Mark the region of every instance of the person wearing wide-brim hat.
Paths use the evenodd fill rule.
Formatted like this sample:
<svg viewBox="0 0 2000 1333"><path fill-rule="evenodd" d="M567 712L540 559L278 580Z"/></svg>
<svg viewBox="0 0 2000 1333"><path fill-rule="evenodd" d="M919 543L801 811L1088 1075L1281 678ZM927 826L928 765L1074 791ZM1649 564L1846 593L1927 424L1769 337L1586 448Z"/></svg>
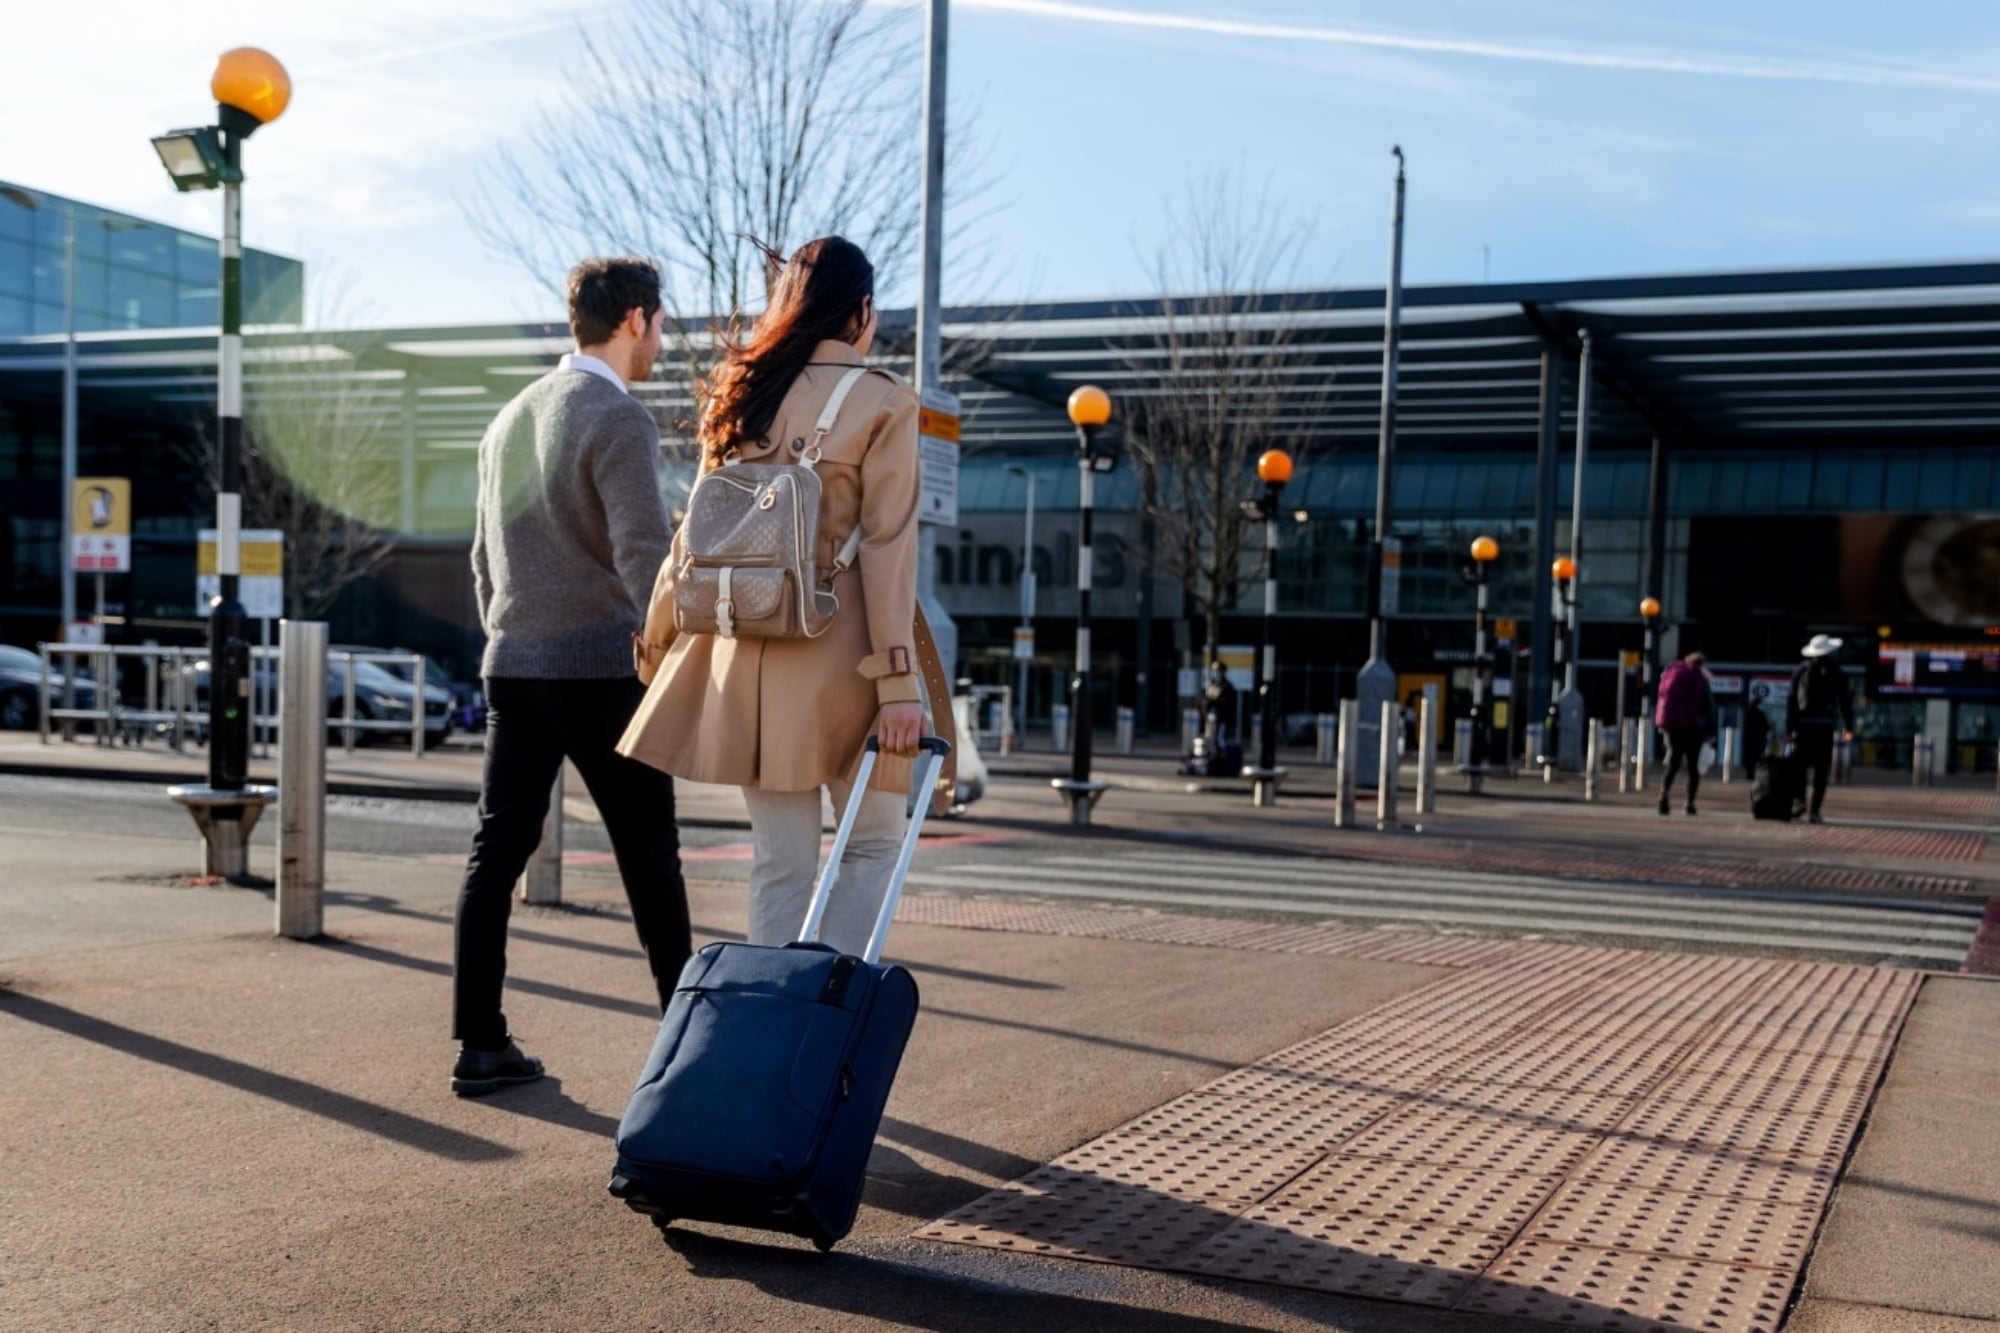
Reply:
<svg viewBox="0 0 2000 1333"><path fill-rule="evenodd" d="M1812 771L1808 818L1814 824L1821 823L1821 810L1832 764L1836 729L1851 738L1854 715L1849 684L1836 659L1843 640L1824 634L1817 634L1800 650L1804 661L1793 676L1787 707L1787 730L1800 765Z"/></svg>

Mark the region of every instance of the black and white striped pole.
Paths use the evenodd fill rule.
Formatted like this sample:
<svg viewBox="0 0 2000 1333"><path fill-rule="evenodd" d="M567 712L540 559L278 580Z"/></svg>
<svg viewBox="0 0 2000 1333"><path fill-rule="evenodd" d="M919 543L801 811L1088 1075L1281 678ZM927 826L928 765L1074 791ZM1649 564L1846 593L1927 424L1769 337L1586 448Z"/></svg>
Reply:
<svg viewBox="0 0 2000 1333"><path fill-rule="evenodd" d="M1254 807L1275 806L1278 788L1285 774L1276 767L1278 719L1274 622L1277 609L1277 579L1278 513L1282 491L1293 475L1291 455L1280 449L1267 450L1257 459L1256 470L1264 489L1261 496L1243 503L1246 515L1263 520L1265 532L1265 590L1258 692L1259 750L1252 776Z"/></svg>
<svg viewBox="0 0 2000 1333"><path fill-rule="evenodd" d="M1069 803L1072 826L1088 827L1092 808L1106 786L1092 779L1091 636L1094 477L1098 471L1110 472L1116 465L1116 453L1099 448L1097 433L1111 418L1111 400L1103 389L1088 384L1073 391L1068 401L1068 413L1078 432L1079 496L1078 599L1075 670L1071 683L1071 771L1068 779L1055 779L1052 784Z"/></svg>
<svg viewBox="0 0 2000 1333"><path fill-rule="evenodd" d="M243 280L241 233L242 142L258 128L280 117L288 104L292 85L282 65L265 51L245 47L221 55L210 83L219 114L216 125L172 132L152 141L176 188L184 192L220 188L223 193L218 410L220 457L216 507L216 569L219 592L209 611L209 785L216 791L239 791L245 788L250 731L250 649L245 633L245 610L239 599L243 474L242 443L243 376L241 339Z"/></svg>

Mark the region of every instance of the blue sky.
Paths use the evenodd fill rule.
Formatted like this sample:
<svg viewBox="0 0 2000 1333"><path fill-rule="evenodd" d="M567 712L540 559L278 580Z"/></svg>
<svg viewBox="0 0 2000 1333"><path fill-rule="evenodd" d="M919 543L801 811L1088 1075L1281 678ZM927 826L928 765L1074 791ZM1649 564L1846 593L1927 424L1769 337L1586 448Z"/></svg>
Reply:
<svg viewBox="0 0 2000 1333"><path fill-rule="evenodd" d="M954 93L970 95L997 185L972 245L985 259L976 280L947 260L946 299L1146 294L1167 211L1189 177L1228 171L1313 231L1296 273L1300 283L1372 286L1384 279L1393 142L1409 155L1408 281L1472 281L2000 255L2000 7L1987 0L1925 0L1893 6L1837 0L1474 3L1470 0L958 0L952 21ZM150 134L205 117L208 68L221 46L255 42L279 54L299 85L292 112L250 143L249 240L308 259L350 322L413 324L555 317L536 278L478 250L459 202L490 148L524 131L538 104L556 96L575 28L616 11L600 0L325 0L310 7L195 0L167 12L130 0L12 15L0 70L0 176L213 232L214 197L175 198L145 143Z"/></svg>

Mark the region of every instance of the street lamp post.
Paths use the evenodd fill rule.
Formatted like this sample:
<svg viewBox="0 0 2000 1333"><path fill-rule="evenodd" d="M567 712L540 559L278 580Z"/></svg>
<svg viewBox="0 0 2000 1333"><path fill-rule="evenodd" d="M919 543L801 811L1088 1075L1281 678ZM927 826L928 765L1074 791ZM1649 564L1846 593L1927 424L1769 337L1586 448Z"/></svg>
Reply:
<svg viewBox="0 0 2000 1333"><path fill-rule="evenodd" d="M1579 567L1573 558L1563 556L1554 560L1551 569L1561 626L1555 646L1557 663L1563 668L1549 701L1546 730L1544 775L1547 779L1558 766L1567 769L1581 766L1580 756L1572 763L1570 752L1580 739L1582 728L1582 700L1577 688L1575 594Z"/></svg>
<svg viewBox="0 0 2000 1333"><path fill-rule="evenodd" d="M1469 546L1473 564L1464 571L1476 588L1475 634L1471 746L1468 758L1468 787L1476 794L1480 789L1488 753L1488 698L1490 687L1490 665L1487 639L1488 589L1489 568L1500 552L1497 542L1489 536L1480 535Z"/></svg>
<svg viewBox="0 0 2000 1333"><path fill-rule="evenodd" d="M1242 504L1247 516L1263 520L1265 534L1265 591L1258 693L1258 716L1261 720L1259 753L1252 773L1254 806L1273 806L1283 774L1276 766L1278 716L1274 624L1277 602L1276 554L1278 542L1278 515L1282 491L1293 475L1291 456L1282 450L1272 448L1258 458L1256 468L1264 493Z"/></svg>
<svg viewBox="0 0 2000 1333"><path fill-rule="evenodd" d="M242 467L242 273L241 226L242 142L259 128L281 116L292 93L288 74L275 58L257 48L236 48L220 56L210 86L217 103L217 125L171 132L152 141L175 186L184 192L222 187L223 195L218 410L221 453L216 516L219 595L211 607L209 634L210 685L209 786L218 791L242 791L246 784L249 730L250 653L245 633L245 610L239 598Z"/></svg>
<svg viewBox="0 0 2000 1333"><path fill-rule="evenodd" d="M1662 611L1661 603L1656 597L1648 596L1640 602L1639 609L1644 625L1644 645L1641 666L1640 716L1637 720L1638 741L1634 790L1643 791L1645 771L1651 758L1654 680L1656 672L1657 623Z"/></svg>
<svg viewBox="0 0 2000 1333"><path fill-rule="evenodd" d="M1385 291L1383 357L1374 521L1368 565L1369 579L1366 604L1370 620L1370 656L1355 676L1361 736L1355 775L1360 786L1373 786L1382 781L1394 782L1395 774L1379 774L1379 730L1383 704L1398 699L1398 677L1387 656L1387 618L1397 610L1384 595L1389 568L1400 563L1400 551L1390 536L1396 433L1396 414L1400 359L1401 290L1406 181L1404 156L1399 146L1391 149L1398 163L1394 185L1389 273Z"/></svg>
<svg viewBox="0 0 2000 1333"><path fill-rule="evenodd" d="M1107 392L1092 384L1076 388L1067 401L1068 414L1078 433L1079 499L1078 600L1075 670L1071 683L1071 771L1068 779L1055 779L1052 785L1068 800L1073 826L1088 827L1091 811L1106 785L1092 780L1091 645L1091 614L1093 559L1093 482L1097 471L1110 472L1116 465L1116 453L1099 448L1097 434L1110 420L1112 404Z"/></svg>
<svg viewBox="0 0 2000 1333"><path fill-rule="evenodd" d="M1016 701L1018 722L1017 734L1025 739L1027 731L1030 658L1020 652L1019 645L1023 639L1031 643L1037 599L1036 573L1034 567L1034 525L1037 478L1023 465L1009 464L1006 471L1023 478L1026 490L1024 532L1020 570L1020 607L1022 635L1016 639L1017 672Z"/></svg>

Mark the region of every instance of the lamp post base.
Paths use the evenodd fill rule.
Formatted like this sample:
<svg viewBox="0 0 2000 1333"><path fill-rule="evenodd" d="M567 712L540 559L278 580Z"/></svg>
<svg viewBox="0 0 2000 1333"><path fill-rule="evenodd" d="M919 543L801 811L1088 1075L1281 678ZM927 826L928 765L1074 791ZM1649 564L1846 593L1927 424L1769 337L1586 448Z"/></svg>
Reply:
<svg viewBox="0 0 2000 1333"><path fill-rule="evenodd" d="M1268 768L1258 767L1246 770L1245 775L1252 780L1253 807L1264 808L1276 806L1279 787L1288 775L1288 770L1276 767Z"/></svg>
<svg viewBox="0 0 2000 1333"><path fill-rule="evenodd" d="M1051 787L1061 795L1069 807L1070 821L1073 827L1086 828L1090 826L1090 815L1096 803L1108 788L1109 784L1099 781L1081 781L1070 778L1051 779Z"/></svg>
<svg viewBox="0 0 2000 1333"><path fill-rule="evenodd" d="M169 786L167 795L189 811L204 839L205 873L238 884L248 878L248 843L264 808L277 800L278 787L267 785L248 785L238 790L220 789L205 785Z"/></svg>

